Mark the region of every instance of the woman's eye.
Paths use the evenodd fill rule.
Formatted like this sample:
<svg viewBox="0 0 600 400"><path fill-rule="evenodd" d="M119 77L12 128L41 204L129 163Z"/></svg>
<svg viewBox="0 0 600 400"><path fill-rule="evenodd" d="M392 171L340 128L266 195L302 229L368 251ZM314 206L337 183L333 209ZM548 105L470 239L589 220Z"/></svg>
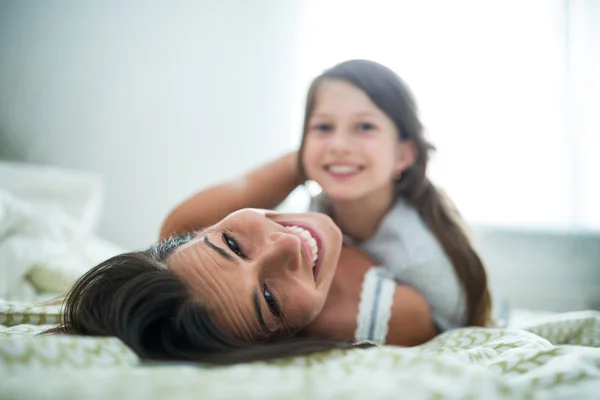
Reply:
<svg viewBox="0 0 600 400"><path fill-rule="evenodd" d="M240 247L236 240L233 237L226 233L223 233L223 240L224 242L229 248L232 252L242 258L246 258L246 257L243 251Z"/></svg>
<svg viewBox="0 0 600 400"><path fill-rule="evenodd" d="M263 294L265 301L268 305L269 309L274 316L278 318L281 318L281 311L277 302L275 298L271 293L266 285L264 285L263 288Z"/></svg>

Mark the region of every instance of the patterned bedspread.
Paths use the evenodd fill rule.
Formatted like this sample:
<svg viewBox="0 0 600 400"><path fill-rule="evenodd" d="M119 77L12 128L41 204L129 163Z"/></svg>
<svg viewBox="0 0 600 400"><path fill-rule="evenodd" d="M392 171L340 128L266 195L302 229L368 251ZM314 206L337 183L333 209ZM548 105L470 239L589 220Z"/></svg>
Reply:
<svg viewBox="0 0 600 400"><path fill-rule="evenodd" d="M600 312L588 311L550 315L515 329L463 328L447 332L421 346L410 348L386 346L362 350L336 351L279 361L214 368L188 363L144 364L118 339L59 336L35 336L42 330L57 323L59 308L55 306L37 307L22 303L0 302L0 399L118 399L307 399L600 399Z"/></svg>

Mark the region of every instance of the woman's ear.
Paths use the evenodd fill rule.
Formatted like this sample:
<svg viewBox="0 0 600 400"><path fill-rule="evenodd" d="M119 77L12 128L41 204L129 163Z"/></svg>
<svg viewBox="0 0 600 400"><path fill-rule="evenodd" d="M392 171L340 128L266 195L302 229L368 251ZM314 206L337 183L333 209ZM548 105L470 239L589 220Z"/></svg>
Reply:
<svg viewBox="0 0 600 400"><path fill-rule="evenodd" d="M412 139L408 139L404 140L398 141L396 148L396 163L395 170L396 176L400 176L406 169L413 165L416 160L418 156L418 151L416 145Z"/></svg>

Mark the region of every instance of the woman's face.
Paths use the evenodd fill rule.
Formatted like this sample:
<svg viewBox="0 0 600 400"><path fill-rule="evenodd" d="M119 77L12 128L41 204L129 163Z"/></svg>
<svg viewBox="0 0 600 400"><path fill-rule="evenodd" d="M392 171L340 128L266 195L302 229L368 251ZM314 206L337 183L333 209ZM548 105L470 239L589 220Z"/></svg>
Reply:
<svg viewBox="0 0 600 400"><path fill-rule="evenodd" d="M342 245L342 235L338 228L327 215L316 213L294 214L280 214L265 210L245 209L231 214L218 223L204 230L193 240L175 251L168 260L171 269L186 282L204 306L208 308L219 327L234 337L248 341L259 340L279 331L304 327L318 315L323 307L332 281Z"/></svg>

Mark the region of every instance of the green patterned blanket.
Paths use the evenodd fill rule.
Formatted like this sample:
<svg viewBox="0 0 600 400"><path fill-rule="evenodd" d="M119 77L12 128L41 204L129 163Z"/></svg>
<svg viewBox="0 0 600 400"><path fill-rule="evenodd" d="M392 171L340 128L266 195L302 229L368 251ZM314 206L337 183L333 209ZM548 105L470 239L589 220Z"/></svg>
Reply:
<svg viewBox="0 0 600 400"><path fill-rule="evenodd" d="M145 365L117 339L61 336L36 336L40 331L58 323L58 306L40 307L0 301L0 399L118 399L329 399L600 399L600 312L590 311L550 315L518 329L467 328L450 331L421 346L408 348L386 346L364 350L336 351L306 357L220 368L210 368L182 363Z"/></svg>

